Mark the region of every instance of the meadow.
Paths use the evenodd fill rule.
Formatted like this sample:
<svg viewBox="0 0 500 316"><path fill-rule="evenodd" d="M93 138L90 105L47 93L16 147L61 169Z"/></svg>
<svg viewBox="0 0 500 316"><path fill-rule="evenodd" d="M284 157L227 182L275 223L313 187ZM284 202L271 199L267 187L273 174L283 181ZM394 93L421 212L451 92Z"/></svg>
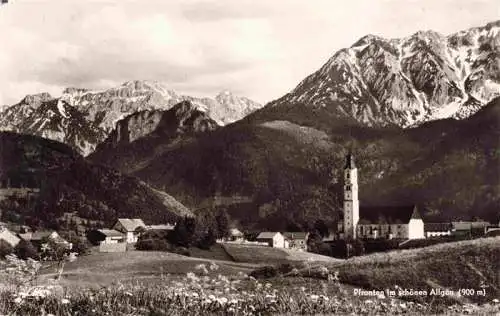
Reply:
<svg viewBox="0 0 500 316"><path fill-rule="evenodd" d="M499 238L491 238L482 240L435 246L422 249L377 254L346 260L308 260L298 261L299 256L306 258L308 254L296 255L266 250L253 250L254 263L212 259L209 252L200 251L199 255L206 258L187 257L171 253L131 251L126 253L92 254L66 263L61 279L55 280L56 274L53 267L32 268L15 260L0 268L11 276L10 284L5 284L0 293L0 314L13 315L226 315L314 314L395 315L401 314L426 315L435 313L448 315L467 314L500 314L500 305L498 293L493 291L498 285L490 272L498 268ZM355 290L392 288L396 285L408 288L420 286L414 271L419 271L421 280L430 280L444 287L452 286L453 279L463 278L463 282L480 279L479 274L483 275L491 291L483 301L476 301L472 299L443 301L415 300L385 295L355 295ZM279 266L288 256L287 271L270 278L261 278L253 272L266 266L257 260L265 252L265 260L275 259ZM461 257L465 264L454 270L449 268L452 264L442 267L446 260L457 260ZM219 248L214 256L224 258L224 253ZM14 275L27 282L14 282ZM36 278L31 278L34 270L38 270ZM465 269L470 262L475 269ZM436 269L439 262L441 269ZM465 274L458 277L459 272Z"/></svg>

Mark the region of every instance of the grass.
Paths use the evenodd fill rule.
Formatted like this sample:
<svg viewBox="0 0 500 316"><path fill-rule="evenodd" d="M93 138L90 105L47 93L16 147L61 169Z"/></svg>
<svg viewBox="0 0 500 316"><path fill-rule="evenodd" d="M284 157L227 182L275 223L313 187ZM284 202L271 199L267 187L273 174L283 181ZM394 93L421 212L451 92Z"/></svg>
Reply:
<svg viewBox="0 0 500 316"><path fill-rule="evenodd" d="M61 285L72 288L91 287L98 288L108 286L119 283L154 283L167 276L175 278L177 276L183 276L187 273L192 271L200 264L211 262L216 262L219 266L218 273L226 275L234 275L240 272L245 273L249 272L257 267L257 265L216 260L188 257L171 253L158 251L129 251L121 253L95 253L91 255L80 257L77 261L66 264ZM54 277L56 273L51 269L44 269L42 278L46 280Z"/></svg>
<svg viewBox="0 0 500 316"><path fill-rule="evenodd" d="M248 245L240 244L233 244L227 243L222 245L232 259L237 262L257 263L264 264L278 264L299 261L319 261L336 262L340 260L308 252L295 251L295 250L275 248L263 246Z"/></svg>
<svg viewBox="0 0 500 316"><path fill-rule="evenodd" d="M301 265L314 277L304 277L305 273L295 273L286 277L280 276L260 281L246 275L260 264L187 257L171 253L132 251L124 253L92 254L67 264L62 279L56 285L60 288L49 287L51 293L35 296L25 289L0 291L0 314L17 315L188 315L226 315L317 314L394 315L401 314L424 315L435 313L448 315L465 314L491 314L500 313L500 303L492 291L484 301L475 303L474 300L441 302L415 301L389 296L366 297L353 294L356 288L385 288L399 283L400 287L418 289L422 286L414 272L417 268L422 281L428 279L442 286L450 286L450 280L463 278L462 282L470 282L474 276L493 282L491 271L500 272L498 259L500 238L485 239L434 246L421 249L398 251L382 254L375 254L342 261L302 261ZM235 254L242 254L246 248L247 256L279 262L296 256L280 249L240 246L231 248ZM442 259L441 264L461 257L469 271L462 269L452 270L447 266L437 269L434 261ZM38 281L39 285L54 284L50 280L52 274L46 270L43 277ZM222 256L224 248L214 249L216 256ZM200 251L202 255L209 257L214 254ZM307 253L301 253L306 258L310 258ZM474 287L473 282L466 287Z"/></svg>
<svg viewBox="0 0 500 316"><path fill-rule="evenodd" d="M472 295L457 297L447 296L443 298L437 298L433 296L418 296L413 298L422 301L436 300L482 303L500 298L500 237L487 238L436 245L418 249L393 251L368 255L326 265L329 268L338 271L341 282L367 289L377 289L382 290L398 288L412 290L425 290L429 293L433 288L448 289L456 291L462 289L472 289L477 292ZM478 295L477 290L485 290L485 295Z"/></svg>

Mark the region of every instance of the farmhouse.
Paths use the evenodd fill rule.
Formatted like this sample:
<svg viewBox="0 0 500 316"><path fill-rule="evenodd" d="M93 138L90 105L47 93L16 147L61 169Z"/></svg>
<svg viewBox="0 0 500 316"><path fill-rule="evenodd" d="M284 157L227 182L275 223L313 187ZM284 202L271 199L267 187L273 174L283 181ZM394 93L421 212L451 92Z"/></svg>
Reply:
<svg viewBox="0 0 500 316"><path fill-rule="evenodd" d="M279 232L262 232L257 236L256 241L266 243L271 247L278 248L287 248L289 243L285 241L285 237Z"/></svg>
<svg viewBox="0 0 500 316"><path fill-rule="evenodd" d="M0 226L0 241L6 242L8 244L12 247L15 248L20 241L20 240L17 236L6 228L7 227Z"/></svg>
<svg viewBox="0 0 500 316"><path fill-rule="evenodd" d="M229 232L229 240L232 241L244 241L244 235L239 229L235 228L231 228Z"/></svg>
<svg viewBox="0 0 500 316"><path fill-rule="evenodd" d="M339 238L349 239L364 238L376 239L377 238L390 238L413 239L425 238L424 231L424 224L416 205L402 206L372 207L364 207L360 209L358 194L358 177L357 168L353 157L350 153L347 158L344 170L344 203L343 218L339 225Z"/></svg>
<svg viewBox="0 0 500 316"><path fill-rule="evenodd" d="M110 229L99 229L88 232L87 237L90 242L94 245L99 246L99 252L123 252L127 250L127 246L126 239L124 234L116 230Z"/></svg>
<svg viewBox="0 0 500 316"><path fill-rule="evenodd" d="M116 230L125 234L125 239L127 243L136 243L141 232L146 231L146 226L142 220L142 219L135 218L137 219L119 218L115 224L113 225L112 229Z"/></svg>
<svg viewBox="0 0 500 316"><path fill-rule="evenodd" d="M307 249L307 239L309 235L309 233L305 232L284 232L283 234L285 238L288 242L288 248L301 251L306 251Z"/></svg>

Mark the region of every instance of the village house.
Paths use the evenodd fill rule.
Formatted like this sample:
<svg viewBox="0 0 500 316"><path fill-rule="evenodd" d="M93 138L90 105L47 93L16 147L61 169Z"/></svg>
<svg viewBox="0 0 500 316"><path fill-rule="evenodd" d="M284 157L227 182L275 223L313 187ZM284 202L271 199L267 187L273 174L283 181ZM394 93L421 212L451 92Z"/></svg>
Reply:
<svg viewBox="0 0 500 316"><path fill-rule="evenodd" d="M142 220L142 219L135 218L137 219L119 218L113 226L112 229L121 232L125 235L125 241L128 243L136 243L140 234L146 230L146 226Z"/></svg>
<svg viewBox="0 0 500 316"><path fill-rule="evenodd" d="M88 231L87 237L90 243L99 247L99 252L124 252L127 250L127 246L125 234L113 229L99 229L95 230Z"/></svg>
<svg viewBox="0 0 500 316"><path fill-rule="evenodd" d="M0 226L0 241L2 241L8 244L13 248L17 246L17 245L20 241L20 237L19 239L14 233L9 230L4 226Z"/></svg>
<svg viewBox="0 0 500 316"><path fill-rule="evenodd" d="M425 238L424 229L424 224L416 205L404 206L370 207L364 207L360 209L360 205L358 197L358 177L357 168L353 157L350 153L347 158L344 170L344 203L343 218L338 224L339 238L347 239L366 238L372 239L383 238L418 239Z"/></svg>
<svg viewBox="0 0 500 316"><path fill-rule="evenodd" d="M450 236L452 233L452 224L450 223L425 223L424 225L425 237L427 238L445 236Z"/></svg>
<svg viewBox="0 0 500 316"><path fill-rule="evenodd" d="M229 231L229 240L235 242L242 242L245 240L244 235L239 229L235 228L231 228Z"/></svg>
<svg viewBox="0 0 500 316"><path fill-rule="evenodd" d="M288 242L288 248L301 251L307 251L307 241L309 234L310 233L304 232L284 232L283 234L285 238Z"/></svg>
<svg viewBox="0 0 500 316"><path fill-rule="evenodd" d="M288 242L286 241L284 236L279 232L262 232L257 236L256 241L264 243L267 243L269 247L280 248L288 248Z"/></svg>

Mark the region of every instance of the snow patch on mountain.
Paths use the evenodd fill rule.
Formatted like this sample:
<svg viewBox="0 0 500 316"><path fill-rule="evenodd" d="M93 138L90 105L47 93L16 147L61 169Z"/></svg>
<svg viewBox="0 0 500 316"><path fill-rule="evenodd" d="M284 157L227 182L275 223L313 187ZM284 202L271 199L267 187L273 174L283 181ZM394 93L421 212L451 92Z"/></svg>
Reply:
<svg viewBox="0 0 500 316"><path fill-rule="evenodd" d="M296 103L301 103L314 108L320 108L342 118L353 119L365 125L376 126L397 125L403 127L415 126L430 120L449 117L464 118L473 114L492 99L500 95L500 20L481 27L473 28L446 36L433 31L420 31L407 37L398 39L385 39L379 36L367 35L359 40L349 48L340 49L317 71L304 79L290 93L279 99L270 103L268 107L281 106L292 106Z"/></svg>

